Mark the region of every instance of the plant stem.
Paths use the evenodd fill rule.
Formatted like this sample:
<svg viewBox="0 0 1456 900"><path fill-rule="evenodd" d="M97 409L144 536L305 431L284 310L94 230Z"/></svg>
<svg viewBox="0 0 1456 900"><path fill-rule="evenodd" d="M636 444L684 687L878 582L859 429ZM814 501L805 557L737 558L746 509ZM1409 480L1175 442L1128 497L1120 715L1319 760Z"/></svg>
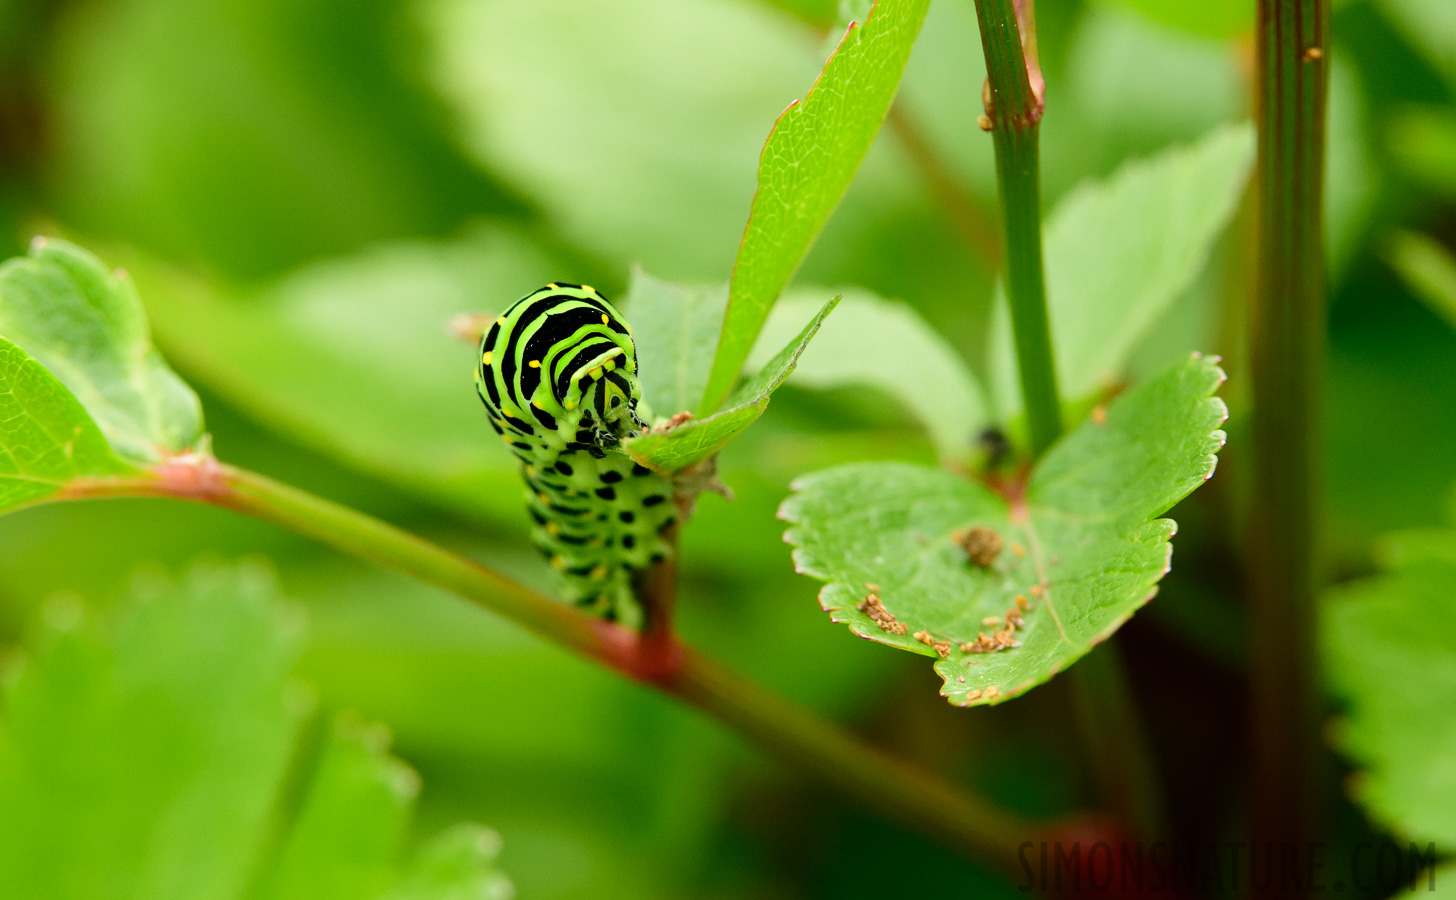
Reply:
<svg viewBox="0 0 1456 900"><path fill-rule="evenodd" d="M1033 454L1039 456L1062 432L1061 410L1045 296L1042 248L1039 173L1039 124L1043 107L1041 74L1035 60L1035 41L1029 2L1025 2L1026 26L1025 50L1013 0L976 0L988 78L983 94L985 113L980 120L981 127L993 133L1006 261L1005 275L1024 404Z"/></svg>
<svg viewBox="0 0 1456 900"><path fill-rule="evenodd" d="M975 0L988 76L983 95L985 112L978 123L993 136L1005 238L1006 282L1022 390L1033 454L1039 456L1061 435L1063 425L1047 308L1043 267L1039 175L1039 124L1044 106L1044 86L1037 59L1032 0ZM1147 745L1116 645L1111 642L1081 660L1069 672L1081 737L1105 805L1142 839L1161 837L1160 792Z"/></svg>
<svg viewBox="0 0 1456 900"><path fill-rule="evenodd" d="M1325 329L1325 294L1322 221L1329 23L1328 0L1259 0L1257 38L1258 204L1255 289L1250 317L1252 393L1252 502L1249 531L1253 758L1251 788L1254 839L1307 845L1316 823L1314 769L1319 758L1314 615L1319 566L1317 527L1320 415Z"/></svg>
<svg viewBox="0 0 1456 900"><path fill-rule="evenodd" d="M670 631L651 641L549 599L501 575L409 533L354 510L250 472L222 465L210 457L189 455L137 476L78 480L53 498L62 500L153 496L208 503L250 515L319 541L341 551L449 591L512 620L543 637L690 704L741 734L783 763L849 795L879 813L939 839L1010 877L1023 877L1017 855L1019 843L1037 837L1032 824L989 805L936 776L917 770L866 744L814 712L773 693L681 644Z"/></svg>

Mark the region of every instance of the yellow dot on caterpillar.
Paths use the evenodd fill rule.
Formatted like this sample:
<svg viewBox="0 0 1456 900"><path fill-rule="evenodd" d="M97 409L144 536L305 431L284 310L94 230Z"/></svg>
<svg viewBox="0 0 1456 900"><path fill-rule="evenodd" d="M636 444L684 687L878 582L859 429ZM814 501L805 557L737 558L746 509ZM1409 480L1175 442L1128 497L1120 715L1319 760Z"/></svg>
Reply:
<svg viewBox="0 0 1456 900"><path fill-rule="evenodd" d="M486 351L483 356L482 361L484 366L490 366L492 361L492 351Z"/></svg>
<svg viewBox="0 0 1456 900"><path fill-rule="evenodd" d="M551 283L546 286L546 289L551 289L553 290L558 288L558 283Z"/></svg>
<svg viewBox="0 0 1456 900"><path fill-rule="evenodd" d="M607 567L599 565L591 570L590 574L592 578L597 579L605 578L608 572Z"/></svg>
<svg viewBox="0 0 1456 900"><path fill-rule="evenodd" d="M546 526L546 532L554 536L560 533L559 525L555 522L548 522Z"/></svg>
<svg viewBox="0 0 1456 900"><path fill-rule="evenodd" d="M548 496L544 493L538 493L537 497L541 503L545 504L549 504L549 500Z"/></svg>
<svg viewBox="0 0 1456 900"><path fill-rule="evenodd" d="M602 374L601 367L592 369L589 373L590 377L594 380L597 380L601 378Z"/></svg>
<svg viewBox="0 0 1456 900"><path fill-rule="evenodd" d="M536 369L540 368L541 364L539 360L533 360L528 363L530 368Z"/></svg>
<svg viewBox="0 0 1456 900"><path fill-rule="evenodd" d="M607 314L603 314L601 318L602 320L602 324L606 325L609 324L609 317Z"/></svg>
<svg viewBox="0 0 1456 900"><path fill-rule="evenodd" d="M535 475L536 471L535 467L530 465L524 466L524 470L527 475Z"/></svg>
<svg viewBox="0 0 1456 900"><path fill-rule="evenodd" d="M565 559L560 555L556 555L551 558L551 563L555 568L560 569L565 567L566 563Z"/></svg>
<svg viewBox="0 0 1456 900"><path fill-rule="evenodd" d="M503 327L506 323L506 319L503 315L496 320L496 324Z"/></svg>
<svg viewBox="0 0 1456 900"><path fill-rule="evenodd" d="M582 285L582 291L589 293L596 293L595 289L589 285Z"/></svg>
<svg viewBox="0 0 1456 900"><path fill-rule="evenodd" d="M614 371L615 367L615 360L608 360L604 365L605 369L609 372Z"/></svg>
<svg viewBox="0 0 1456 900"><path fill-rule="evenodd" d="M532 404L536 409L545 410L540 401L533 401Z"/></svg>
<svg viewBox="0 0 1456 900"><path fill-rule="evenodd" d="M568 410L573 410L575 407L575 401L567 400L564 407Z"/></svg>

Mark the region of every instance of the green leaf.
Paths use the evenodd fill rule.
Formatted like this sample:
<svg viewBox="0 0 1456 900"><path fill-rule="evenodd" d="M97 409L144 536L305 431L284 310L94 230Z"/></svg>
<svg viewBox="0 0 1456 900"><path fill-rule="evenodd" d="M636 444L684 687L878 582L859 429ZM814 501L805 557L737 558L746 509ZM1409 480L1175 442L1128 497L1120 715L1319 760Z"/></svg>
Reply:
<svg viewBox="0 0 1456 900"><path fill-rule="evenodd" d="M1456 7L1444 0L1383 0L1380 4L1403 35L1424 54L1428 61L1440 69L1452 85L1456 87Z"/></svg>
<svg viewBox="0 0 1456 900"><path fill-rule="evenodd" d="M1254 132L1248 125L1220 127L1192 146L1171 148L1149 159L1127 164L1106 181L1085 183L1062 200L1045 225L1047 300L1062 396L1073 401L1114 386L1140 336L1194 283L1215 241L1234 213L1254 156ZM996 399L1005 418L1014 418L1022 408L1005 294L998 291L989 351Z"/></svg>
<svg viewBox="0 0 1456 900"><path fill-rule="evenodd" d="M1337 745L1364 769L1351 783L1355 797L1377 821L1404 837L1448 845L1456 841L1456 773L1450 762L1456 754L1456 617L1451 614L1451 598L1456 595L1456 531L1395 537L1394 567L1381 575L1334 589L1324 608L1321 624L1325 679L1348 704L1343 725L1335 732Z"/></svg>
<svg viewBox="0 0 1456 900"><path fill-rule="evenodd" d="M108 271L92 254L64 241L36 239L27 257L13 259L0 266L0 332L51 372L80 401L118 455L135 463L150 463L195 446L203 436L202 412L197 396L170 369L151 344L146 318L131 280L125 273Z"/></svg>
<svg viewBox="0 0 1456 900"><path fill-rule="evenodd" d="M705 418L666 429L655 428L652 432L624 441L624 449L637 461L664 474L674 474L698 463L717 453L727 442L753 424L764 412L772 395L794 369L798 360L830 312L836 307L840 298L835 297L822 306L800 333L751 379L741 385L721 410Z"/></svg>
<svg viewBox="0 0 1456 900"><path fill-rule="evenodd" d="M511 900L515 894L511 882L495 868L495 861L500 849L500 837L492 830L469 824L461 824L446 830L421 849L401 882L383 900Z"/></svg>
<svg viewBox="0 0 1456 900"><path fill-rule="evenodd" d="M608 260L639 261L650 271L679 281L702 282L721 279L730 266L754 183L755 160L771 121L819 67L814 42L802 24L762 3L713 0L535 0L444 0L426 6L425 27L432 44L431 77L461 123L462 142L480 161L531 196L566 237Z"/></svg>
<svg viewBox="0 0 1456 900"><path fill-rule="evenodd" d="M130 468L115 456L102 434L73 395L40 364L16 346L0 336L0 511L42 499L62 489L66 483L78 477L118 474Z"/></svg>
<svg viewBox="0 0 1456 900"><path fill-rule="evenodd" d="M349 714L338 715L317 763L302 808L280 852L263 896L264 900L348 900L377 896L392 884L397 852L404 838L411 808L418 792L418 776L404 764L388 755L389 732L380 725L369 725Z"/></svg>
<svg viewBox="0 0 1456 900"><path fill-rule="evenodd" d="M655 416L670 416L679 412L692 410L701 397L706 383L727 302L727 287L684 287L656 278L634 266L624 312L631 325L638 356L638 376L648 409Z"/></svg>
<svg viewBox="0 0 1456 900"><path fill-rule="evenodd" d="M108 618L92 618L76 597L60 596L46 603L30 654L7 683L0 721L0 818L26 827L0 829L0 883L16 896L69 900L109 897L155 900L234 900L241 897L375 900L390 889L411 900L464 900L468 890L502 883L487 867L494 848L476 828L473 849L448 836L429 846L401 872L399 856L418 782L413 772L387 753L387 732L341 714L318 756L298 766L300 728L313 705L311 693L292 679L301 644L301 618L281 605L271 574L257 567L197 566L175 583L154 576L140 577L124 607ZM291 802L292 767L301 773L299 803Z"/></svg>
<svg viewBox="0 0 1456 900"><path fill-rule="evenodd" d="M1447 197L1456 196L1456 119L1447 108L1415 108L1392 113L1386 145L1397 166L1421 185Z"/></svg>
<svg viewBox="0 0 1456 900"><path fill-rule="evenodd" d="M1387 256L1391 264L1417 298L1425 302L1432 311L1456 328L1456 258L1437 241L1427 236L1412 232L1399 232L1390 239Z"/></svg>
<svg viewBox="0 0 1456 900"><path fill-rule="evenodd" d="M1173 522L1156 518L1210 477L1224 434L1216 428L1227 417L1223 402L1210 396L1224 376L1213 360L1195 357L1130 390L1107 407L1104 422L1088 420L1057 442L1035 467L1022 493L1010 485L1011 502L980 483L941 470L901 463L860 463L800 478L780 510L798 571L829 582L819 595L822 607L858 635L922 655L941 655L915 635L943 644L944 654L935 665L945 682L941 693L958 706L1002 701L1042 683L1084 655L1150 599L1169 564ZM960 649L1000 626L982 622L1018 609L1018 596L1027 600L1023 627L1010 633L1019 646L992 652ZM973 527L989 528L1003 540L1002 549L985 569L971 562L952 534ZM862 605L872 593L903 628L882 629Z"/></svg>
<svg viewBox="0 0 1456 900"><path fill-rule="evenodd" d="M131 262L157 326L159 338L182 369L261 421L333 457L468 514L519 520L518 465L489 430L471 379L474 346L450 334L449 322L460 313L496 313L535 287L555 279L568 280L570 273L517 231L486 227L453 243L411 242L375 247L353 257L314 264L250 295L242 295L147 260Z"/></svg>
<svg viewBox="0 0 1456 900"><path fill-rule="evenodd" d="M947 341L924 321L907 303L885 300L863 289L846 289L833 318L827 322L799 360L790 382L796 386L825 389L852 385L884 390L924 424L944 461L965 458L979 429L986 425L986 408L978 382ZM798 287L785 294L768 319L748 364L750 369L761 366L767 349L781 346L818 304L817 297L830 292Z"/></svg>
<svg viewBox="0 0 1456 900"><path fill-rule="evenodd" d="M305 707L289 684L289 671L298 652L297 629L279 616L271 581L254 570L196 569L180 584L139 584L127 609L113 624L89 621L78 599L58 596L45 606L38 649L7 688L0 730L0 820L27 825L0 829L0 882L17 896L53 898L136 897L151 900L221 900L238 896L246 883Z"/></svg>
<svg viewBox="0 0 1456 900"><path fill-rule="evenodd" d="M709 414L720 407L731 390L769 312L843 194L874 139L888 111L928 7L928 0L878 0L864 26L851 26L802 103L789 106L775 125L761 153L757 190L733 272L729 304L711 375L698 411Z"/></svg>

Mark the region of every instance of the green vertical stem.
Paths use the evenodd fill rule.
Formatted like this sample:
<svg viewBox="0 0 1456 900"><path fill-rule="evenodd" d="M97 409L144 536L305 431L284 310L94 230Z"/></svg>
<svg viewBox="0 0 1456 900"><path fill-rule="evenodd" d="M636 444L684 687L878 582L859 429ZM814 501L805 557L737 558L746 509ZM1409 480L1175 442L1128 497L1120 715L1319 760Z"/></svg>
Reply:
<svg viewBox="0 0 1456 900"><path fill-rule="evenodd" d="M1039 167L1039 123L1043 109L1042 80L1035 58L1035 42L1029 0L1024 3L1028 37L1025 53L1013 0L976 0L988 76L984 97L985 115L980 118L981 127L993 134L1005 252L1005 276L1024 403L1033 453L1039 456L1062 432L1062 420L1046 303L1042 255Z"/></svg>
<svg viewBox="0 0 1456 900"><path fill-rule="evenodd" d="M1252 837L1306 847L1316 825L1314 770L1319 759L1314 616L1319 567L1317 523L1320 459L1318 446L1325 329L1325 283L1322 223L1326 105L1329 58L1329 0L1260 0L1256 44L1258 129L1256 275L1249 323L1253 390L1251 461L1253 498L1249 534L1253 758L1251 771Z"/></svg>
<svg viewBox="0 0 1456 900"><path fill-rule="evenodd" d="M1044 84L1037 61L1032 0L975 0L988 76L983 95L985 113L979 120L980 127L991 132L994 143L1004 237L1005 277L1023 397L1033 454L1040 456L1060 435L1063 427L1047 307L1043 265L1039 173L1039 124L1044 107ZM1161 837L1160 792L1137 713L1116 646L1110 644L1080 661L1069 673L1083 745L1105 806L1141 837Z"/></svg>

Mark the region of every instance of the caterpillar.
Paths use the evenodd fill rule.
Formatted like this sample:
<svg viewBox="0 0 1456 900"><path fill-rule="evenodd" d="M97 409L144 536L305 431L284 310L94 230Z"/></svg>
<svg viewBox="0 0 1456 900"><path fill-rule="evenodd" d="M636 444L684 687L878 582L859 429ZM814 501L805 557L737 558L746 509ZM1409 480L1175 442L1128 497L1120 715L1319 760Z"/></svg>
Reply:
<svg viewBox="0 0 1456 900"><path fill-rule="evenodd" d="M563 577L567 600L605 619L636 627L643 618L632 591L634 576L672 551L661 534L676 518L672 486L665 478L632 460L620 447L622 438L645 427L637 412L640 398L635 345L629 327L605 297L589 286L553 283L526 295L503 313L483 334L476 370L477 388L492 426L520 461L534 543Z"/></svg>

